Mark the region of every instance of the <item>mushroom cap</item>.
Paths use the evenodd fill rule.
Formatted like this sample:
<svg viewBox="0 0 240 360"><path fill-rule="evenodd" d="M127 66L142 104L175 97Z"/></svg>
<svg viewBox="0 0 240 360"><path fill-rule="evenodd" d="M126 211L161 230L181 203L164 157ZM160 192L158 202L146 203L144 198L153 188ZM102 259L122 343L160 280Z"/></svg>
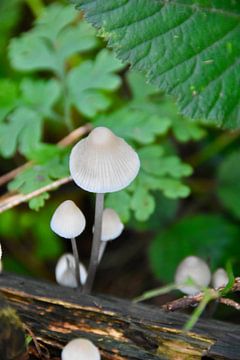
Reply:
<svg viewBox="0 0 240 360"><path fill-rule="evenodd" d="M120 219L118 215L114 210L110 208L106 208L103 212L102 223L102 230L101 239L102 241L106 241L113 240L120 236L124 228L124 226Z"/></svg>
<svg viewBox="0 0 240 360"><path fill-rule="evenodd" d="M129 185L134 180L138 173L140 166L140 161L137 154L123 139L118 137L107 128L103 127L97 127L85 138L78 142L73 148L70 155L70 161L69 163L71 176L76 184L88 192L103 193L119 191Z"/></svg>
<svg viewBox="0 0 240 360"><path fill-rule="evenodd" d="M74 202L70 200L66 200L58 206L53 215L51 221L50 225L52 230L58 235L64 238L70 239L79 236L83 231L85 229L86 221L84 216L80 209L76 206Z"/></svg>
<svg viewBox="0 0 240 360"><path fill-rule="evenodd" d="M100 360L101 358L100 353L98 349L91 341L86 339L79 338L71 341L64 347L62 351L61 358L63 360Z"/></svg>
<svg viewBox="0 0 240 360"><path fill-rule="evenodd" d="M177 268L175 275L175 283L179 286L179 290L189 295L193 295L199 292L201 288L206 287L209 285L211 278L211 273L207 263L200 258L195 256L189 256L182 261ZM182 285L190 279L192 279L197 286L186 285Z"/></svg>
<svg viewBox="0 0 240 360"><path fill-rule="evenodd" d="M61 256L56 265L55 272L55 277L58 284L64 286L74 288L76 288L78 285L76 281L75 268L75 260L73 255L69 253L70 254L65 254ZM87 276L87 272L85 266L81 263L79 263L80 275L81 284L85 284Z"/></svg>
<svg viewBox="0 0 240 360"><path fill-rule="evenodd" d="M213 273L212 278L212 283L214 288L217 289L221 287L225 287L227 284L229 280L227 273L223 268L219 268Z"/></svg>

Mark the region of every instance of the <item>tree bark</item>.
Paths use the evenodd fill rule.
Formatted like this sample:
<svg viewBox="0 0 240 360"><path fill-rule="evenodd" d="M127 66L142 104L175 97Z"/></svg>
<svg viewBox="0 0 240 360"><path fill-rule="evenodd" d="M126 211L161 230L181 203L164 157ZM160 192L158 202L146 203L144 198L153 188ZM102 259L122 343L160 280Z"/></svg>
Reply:
<svg viewBox="0 0 240 360"><path fill-rule="evenodd" d="M35 345L31 341L30 353L35 353L35 359L37 353L34 349L37 342L39 348L44 350L40 358L59 359L62 347L73 338L82 337L90 339L100 348L102 359L111 360L120 360L127 359L131 360L188 359L200 359L205 356L209 359L240 359L240 326L213 320L200 320L191 332L185 334L181 329L189 316L179 313L170 313L158 308L152 307L147 305L133 304L129 301L110 297L85 295L76 290L17 276L4 273L0 277L0 290L11 307L16 309L23 323L30 330L35 341Z"/></svg>

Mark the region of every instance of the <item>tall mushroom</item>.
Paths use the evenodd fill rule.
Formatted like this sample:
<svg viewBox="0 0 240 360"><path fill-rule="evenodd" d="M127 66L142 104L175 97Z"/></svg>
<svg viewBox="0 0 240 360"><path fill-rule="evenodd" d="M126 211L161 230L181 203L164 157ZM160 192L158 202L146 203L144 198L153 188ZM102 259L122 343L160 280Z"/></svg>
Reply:
<svg viewBox="0 0 240 360"><path fill-rule="evenodd" d="M113 209L109 208L105 208L103 212L102 223L101 241L98 260L100 264L100 262L104 253L106 246L108 242L114 240L120 236L124 228L124 226L120 219L118 215Z"/></svg>
<svg viewBox="0 0 240 360"><path fill-rule="evenodd" d="M52 230L58 235L62 237L67 239L71 239L72 249L75 261L75 265L76 279L78 286L81 287L80 273L79 268L79 259L76 242L75 238L81 234L85 228L86 222L85 218L83 214L80 209L76 206L74 202L70 200L66 200L58 206L53 215L51 221L50 225Z"/></svg>
<svg viewBox="0 0 240 360"><path fill-rule="evenodd" d="M98 263L102 223L102 216L104 204L104 194L121 190L126 187L134 180L138 173L140 166L139 158L137 154L123 139L118 137L110 130L104 127L97 127L85 138L78 142L73 148L70 155L70 173L75 183L80 187L87 191L96 193L96 197L95 214L93 242L88 273L88 277L84 289L85 293L91 291L92 286L95 276Z"/></svg>

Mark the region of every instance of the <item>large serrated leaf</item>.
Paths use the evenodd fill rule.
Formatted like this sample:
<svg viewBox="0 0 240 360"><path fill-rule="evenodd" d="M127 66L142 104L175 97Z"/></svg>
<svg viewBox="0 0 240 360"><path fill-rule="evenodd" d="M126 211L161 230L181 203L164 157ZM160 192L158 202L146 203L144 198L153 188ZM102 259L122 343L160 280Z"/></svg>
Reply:
<svg viewBox="0 0 240 360"><path fill-rule="evenodd" d="M130 0L73 0L75 4L84 11L88 20L97 27L101 29L101 34L108 39L109 44L117 53L119 58L131 64L133 68L143 71L149 81L176 97L183 113L193 118L202 118L215 125L233 128L239 127L240 123L240 20L240 1L194 0Z"/></svg>

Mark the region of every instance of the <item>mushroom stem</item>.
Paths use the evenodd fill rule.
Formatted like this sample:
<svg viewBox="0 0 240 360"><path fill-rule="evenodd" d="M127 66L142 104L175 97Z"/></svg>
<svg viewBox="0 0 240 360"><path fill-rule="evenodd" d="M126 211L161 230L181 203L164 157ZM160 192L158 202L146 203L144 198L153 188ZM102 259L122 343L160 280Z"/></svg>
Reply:
<svg viewBox="0 0 240 360"><path fill-rule="evenodd" d="M79 257L76 243L76 239L75 238L71 238L71 242L73 254L75 261L75 273L77 285L78 288L81 288L80 271L79 266Z"/></svg>
<svg viewBox="0 0 240 360"><path fill-rule="evenodd" d="M104 203L104 193L97 193L96 196L95 212L94 229L93 240L90 260L88 272L88 276L85 284L83 287L83 292L86 293L90 293L91 291L97 268L98 265L99 253L101 242L102 223L102 219Z"/></svg>
<svg viewBox="0 0 240 360"><path fill-rule="evenodd" d="M100 247L99 250L98 263L100 263L104 254L107 244L107 241L101 241Z"/></svg>

